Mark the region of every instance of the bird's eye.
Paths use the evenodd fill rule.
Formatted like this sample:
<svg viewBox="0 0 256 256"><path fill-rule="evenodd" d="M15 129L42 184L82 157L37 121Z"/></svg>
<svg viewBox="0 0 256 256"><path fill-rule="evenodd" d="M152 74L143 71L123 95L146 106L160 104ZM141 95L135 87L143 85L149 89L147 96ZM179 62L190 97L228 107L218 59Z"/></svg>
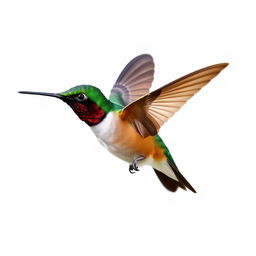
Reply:
<svg viewBox="0 0 256 256"><path fill-rule="evenodd" d="M75 97L78 101L83 101L87 99L87 96L85 94L81 93L79 94Z"/></svg>

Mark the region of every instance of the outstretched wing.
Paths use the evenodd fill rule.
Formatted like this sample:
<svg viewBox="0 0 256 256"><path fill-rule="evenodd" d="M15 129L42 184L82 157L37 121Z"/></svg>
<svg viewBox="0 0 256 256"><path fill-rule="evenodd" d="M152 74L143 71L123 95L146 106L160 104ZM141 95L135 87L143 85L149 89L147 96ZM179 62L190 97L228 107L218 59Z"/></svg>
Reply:
<svg viewBox="0 0 256 256"><path fill-rule="evenodd" d="M151 86L153 80L154 70L154 64L152 56L147 54L143 54L136 57L129 62L123 70L119 76L111 91L110 100L111 101L120 105L125 106L148 93Z"/></svg>
<svg viewBox="0 0 256 256"><path fill-rule="evenodd" d="M221 63L204 68L196 71L180 78L142 97L124 108L121 114L121 118L124 120L128 120L141 136L146 137L151 135L152 136L156 135L162 125L176 112L185 104L188 99L189 99L212 79L229 64L227 63Z"/></svg>

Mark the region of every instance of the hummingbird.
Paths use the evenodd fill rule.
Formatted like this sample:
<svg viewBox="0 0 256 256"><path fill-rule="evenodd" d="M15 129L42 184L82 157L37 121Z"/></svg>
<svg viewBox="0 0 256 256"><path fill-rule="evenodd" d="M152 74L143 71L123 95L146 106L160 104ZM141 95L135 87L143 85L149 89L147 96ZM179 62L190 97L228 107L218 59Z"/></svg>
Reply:
<svg viewBox="0 0 256 256"><path fill-rule="evenodd" d="M174 192L179 188L186 190L187 188L196 194L196 191L180 172L170 152L158 133L161 126L183 106L186 102L189 99L226 67L229 63L222 63L209 66L186 75L165 85L154 91L149 92L154 76L154 62L152 56L148 54L143 54L136 57L129 62L122 71L116 81L112 89L108 100L104 95L97 87L85 84L79 85L60 93L53 93L22 91L18 93L55 97L68 104L78 117L89 126L101 144L115 156L129 163L129 170L132 174L138 171L140 166L147 165L151 166L162 184L169 191Z"/></svg>

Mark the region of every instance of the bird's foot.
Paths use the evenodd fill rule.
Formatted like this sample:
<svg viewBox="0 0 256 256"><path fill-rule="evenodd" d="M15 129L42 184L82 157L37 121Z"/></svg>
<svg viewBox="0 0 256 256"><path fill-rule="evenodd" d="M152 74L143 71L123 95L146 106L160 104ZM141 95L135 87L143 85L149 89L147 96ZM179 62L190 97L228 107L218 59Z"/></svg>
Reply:
<svg viewBox="0 0 256 256"><path fill-rule="evenodd" d="M129 171L132 175L133 174L139 171L137 164L139 160L140 161L144 159L145 159L145 157L141 155L139 156L134 158L132 162L129 166Z"/></svg>
<svg viewBox="0 0 256 256"><path fill-rule="evenodd" d="M129 172L132 174L136 173L138 170L139 172L139 170L137 166L133 166L131 163L129 166Z"/></svg>

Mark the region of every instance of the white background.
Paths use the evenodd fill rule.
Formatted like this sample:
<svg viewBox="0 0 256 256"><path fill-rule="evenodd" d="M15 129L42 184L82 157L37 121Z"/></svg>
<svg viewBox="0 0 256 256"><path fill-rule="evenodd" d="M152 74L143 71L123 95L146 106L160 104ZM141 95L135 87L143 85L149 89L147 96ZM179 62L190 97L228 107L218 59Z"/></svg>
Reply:
<svg viewBox="0 0 256 256"><path fill-rule="evenodd" d="M0 8L1 24L0 89L1 121L0 196L1 200L0 255L178 255L255 255L256 217L255 158L255 99L256 95L255 72L256 47L255 26L256 22L254 1L176 1L52 1L2 1ZM44 97L17 94L17 90L28 90L52 92L60 92L79 84L92 84L99 87L107 96L119 73L129 60L142 53L149 53L154 57L156 68L153 90L181 76L205 66L221 62L230 62L229 66L185 105L161 130L160 134L168 146L180 170L198 192L197 194L180 190L173 194L164 189L148 166L134 176L128 173L128 164L112 156L98 142L88 127L78 119L69 107L56 99Z"/></svg>

